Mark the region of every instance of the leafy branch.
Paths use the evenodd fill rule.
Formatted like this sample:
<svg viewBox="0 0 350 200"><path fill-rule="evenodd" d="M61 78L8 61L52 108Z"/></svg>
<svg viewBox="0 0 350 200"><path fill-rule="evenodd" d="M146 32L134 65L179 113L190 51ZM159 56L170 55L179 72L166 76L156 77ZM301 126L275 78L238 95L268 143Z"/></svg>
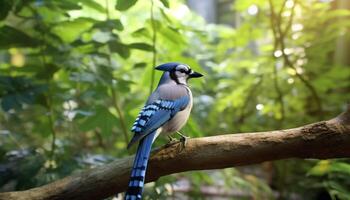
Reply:
<svg viewBox="0 0 350 200"><path fill-rule="evenodd" d="M292 24L295 10L295 8L298 2L294 1L293 7L291 9L291 14L288 22L287 25L283 31L282 28L282 14L285 6L286 0L283 4L277 17L276 15L273 4L272 0L269 0L270 9L271 15L270 19L271 21L271 26L273 33L276 50L278 49L278 45L280 46L283 60L286 65L294 71L297 77L305 86L311 93L312 96L316 103L317 108L316 109L319 113L323 113L322 103L320 98L316 90L312 84L300 73L294 65L285 51L286 46L285 43L285 38Z"/></svg>
<svg viewBox="0 0 350 200"><path fill-rule="evenodd" d="M119 102L118 96L116 90L115 90L113 82L112 81L111 88L111 92L113 104L113 106L117 112L119 119L120 124L124 137L125 142L126 144L129 142L128 131L126 127L126 125L123 113L122 112L119 105L120 105ZM108 21L110 20L109 7L109 0L105 0L105 4L106 8L105 10L106 14L106 17ZM110 46L107 47L108 53L108 63L110 68L112 68L112 64L111 51Z"/></svg>
<svg viewBox="0 0 350 200"><path fill-rule="evenodd" d="M285 107L283 97L283 93L279 85L278 78L278 73L277 66L273 65L273 83L275 90L277 94L277 101L279 102L280 106L281 119L279 121L279 126L280 128L283 124L283 123L285 116ZM274 8L272 2L270 1L269 0L270 4L271 13L270 22L271 28L273 32L274 38L278 37L275 29L274 26L274 19L278 19L279 22L281 17L284 7L283 5L279 11L278 16L277 18L275 15ZM274 52L278 50L278 40L274 40ZM285 0L283 4L284 6L286 2L286 0ZM275 57L272 52L272 57L275 58Z"/></svg>
<svg viewBox="0 0 350 200"><path fill-rule="evenodd" d="M54 115L54 111L53 107L51 87L52 87L51 81L48 77L46 80L47 87L48 85L48 91L46 96L45 94L45 99L48 112L47 117L48 117L48 121L49 129L51 133L52 137L51 144L51 148L49 153L49 157L52 162L55 158L56 142L57 134L55 129L54 120L55 122ZM44 70L47 66L47 64L45 52L46 45L45 34L45 24L41 21L39 13L34 9L30 7L33 13L34 12L35 14L37 23L38 23L40 31L40 34L42 42L40 46L39 45L40 51L40 55L42 67ZM49 167L52 168L52 163L51 161Z"/></svg>

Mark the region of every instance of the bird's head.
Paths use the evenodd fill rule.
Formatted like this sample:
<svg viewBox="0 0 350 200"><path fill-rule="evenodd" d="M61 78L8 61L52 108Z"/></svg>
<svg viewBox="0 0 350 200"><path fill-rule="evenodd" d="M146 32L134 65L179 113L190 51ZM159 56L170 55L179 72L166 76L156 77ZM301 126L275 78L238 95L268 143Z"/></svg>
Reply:
<svg viewBox="0 0 350 200"><path fill-rule="evenodd" d="M180 63L172 62L168 63L167 63L157 66L156 68L157 70L164 71L169 73L171 79L175 81L176 83L181 84L186 84L188 79L193 78L198 78L203 76L203 75L199 73L192 70L188 65Z"/></svg>

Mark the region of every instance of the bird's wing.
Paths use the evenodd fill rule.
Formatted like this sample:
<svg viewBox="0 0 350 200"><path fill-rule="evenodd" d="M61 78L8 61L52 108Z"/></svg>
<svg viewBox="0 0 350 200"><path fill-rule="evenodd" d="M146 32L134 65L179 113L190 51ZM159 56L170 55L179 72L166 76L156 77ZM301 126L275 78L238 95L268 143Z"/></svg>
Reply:
<svg viewBox="0 0 350 200"><path fill-rule="evenodd" d="M132 127L131 131L134 132L134 136L128 145L128 148L137 141L138 141L142 138L147 135L151 132L157 129L172 118L176 113L184 109L188 105L190 98L186 95L179 98L171 100L159 99L149 104L144 106L144 107L139 114Z"/></svg>

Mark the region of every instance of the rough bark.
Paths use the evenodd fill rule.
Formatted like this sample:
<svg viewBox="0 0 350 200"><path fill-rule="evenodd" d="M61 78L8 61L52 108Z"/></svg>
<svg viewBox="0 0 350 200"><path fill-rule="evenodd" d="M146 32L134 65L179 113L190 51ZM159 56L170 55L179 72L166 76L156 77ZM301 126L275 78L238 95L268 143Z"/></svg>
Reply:
<svg viewBox="0 0 350 200"><path fill-rule="evenodd" d="M185 149L178 143L166 146L154 151L151 158L147 174L147 182L153 181L162 176L185 171L211 169L220 169L234 166L247 165L267 161L291 158L315 158L320 159L333 158L350 157L350 106L347 111L335 118L327 121L322 121L292 129L275 131L223 135L189 139ZM24 191L9 192L0 194L0 200L29 200L33 199L38 200L84 200L102 199L116 193L124 191L127 185L131 166L133 161L133 157L128 157L114 161L104 166L82 172L65 178L43 186Z"/></svg>

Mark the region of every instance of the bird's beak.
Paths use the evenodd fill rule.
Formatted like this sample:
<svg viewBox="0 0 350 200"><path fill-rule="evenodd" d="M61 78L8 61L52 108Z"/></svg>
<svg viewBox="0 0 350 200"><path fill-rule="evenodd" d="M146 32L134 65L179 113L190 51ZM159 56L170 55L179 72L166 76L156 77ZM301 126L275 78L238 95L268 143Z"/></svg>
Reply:
<svg viewBox="0 0 350 200"><path fill-rule="evenodd" d="M190 79L191 78L198 78L203 76L203 75L197 72L193 71L189 74Z"/></svg>

